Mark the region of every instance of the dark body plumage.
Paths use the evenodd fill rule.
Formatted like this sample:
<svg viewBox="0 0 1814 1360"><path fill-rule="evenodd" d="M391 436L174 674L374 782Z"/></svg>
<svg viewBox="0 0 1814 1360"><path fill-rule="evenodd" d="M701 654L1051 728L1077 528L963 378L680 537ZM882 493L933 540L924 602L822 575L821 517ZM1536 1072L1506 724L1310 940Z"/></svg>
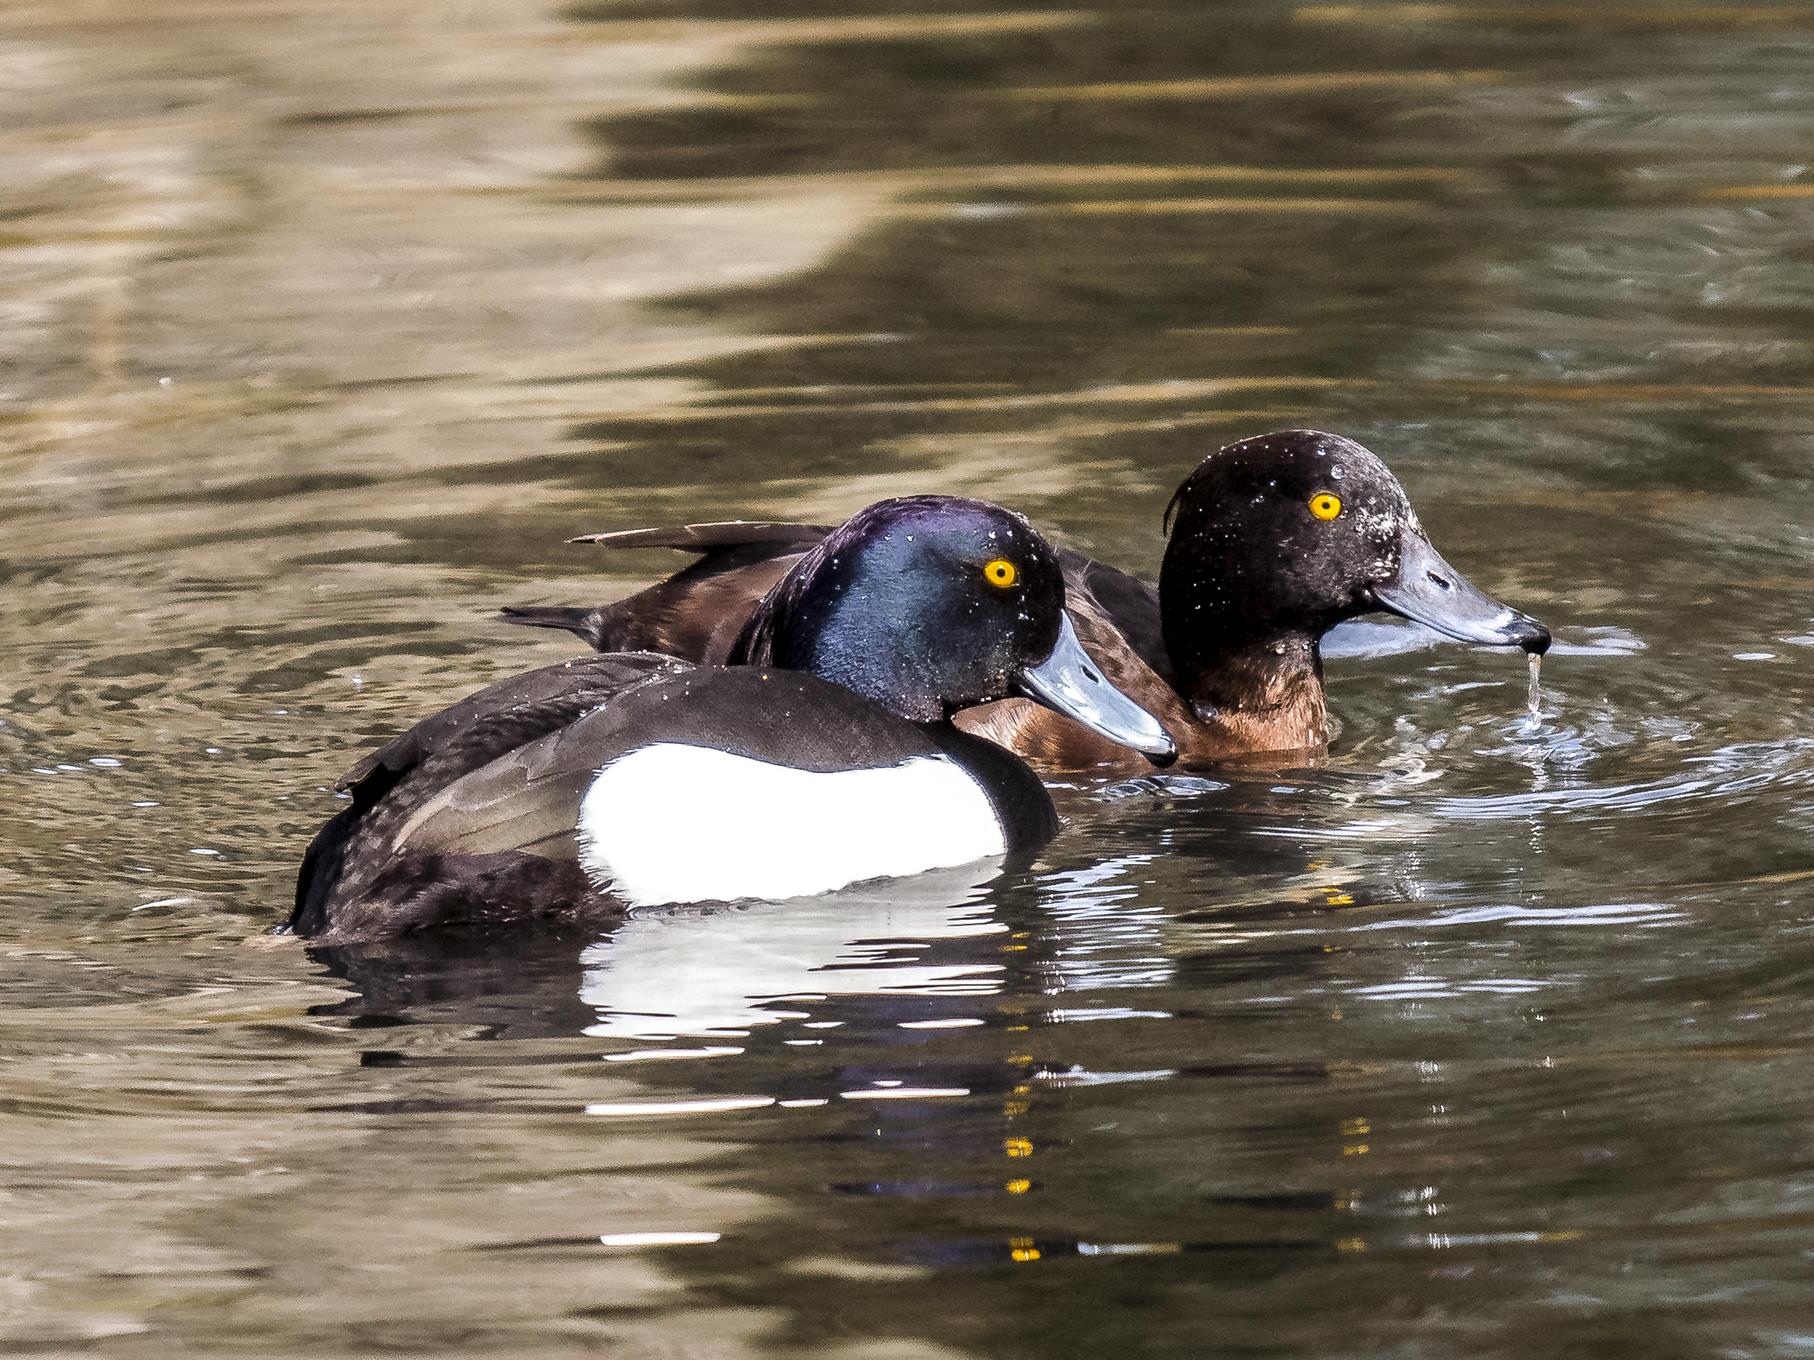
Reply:
<svg viewBox="0 0 1814 1360"><path fill-rule="evenodd" d="M1301 759L1325 745L1329 725L1318 640L1334 623L1383 608L1455 634L1458 625L1473 639L1541 651L1549 641L1542 625L1481 595L1433 552L1398 480L1372 452L1340 436L1300 429L1240 441L1206 457L1180 487L1168 511L1170 537L1158 586L1073 551L1059 550L1068 612L1083 645L1108 679L1158 718L1178 741L1182 762L1201 766L1239 758ZM696 553L700 559L665 581L613 604L591 608L507 609L512 622L568 629L598 649L642 648L707 661L727 659L757 602L827 531L820 526L734 522L589 535L579 540L616 548L670 547ZM1012 698L957 715L957 723L1052 771L1139 769L1130 753L1054 712ZM1444 600L1385 599L1402 568L1444 579ZM1340 493L1341 507L1330 522L1313 515L1307 503L1325 493ZM1491 615L1498 629L1490 638L1481 622Z"/></svg>
<svg viewBox="0 0 1814 1360"><path fill-rule="evenodd" d="M672 657L642 654L587 656L505 679L426 719L358 763L337 782L353 801L322 828L304 856L289 928L300 936L332 936L328 943L422 929L523 919L604 917L618 909L595 893L570 852L574 819L554 817L540 833L524 833L503 853L491 848L483 830L462 823L453 791L467 784L472 803L502 811L497 796L509 784L545 790L553 807L577 806L579 785L562 792L549 780L540 743L612 699L653 678L693 669ZM445 806L446 823L435 817Z"/></svg>
<svg viewBox="0 0 1814 1360"><path fill-rule="evenodd" d="M602 771L633 752L693 748L798 772L884 771L930 759L958 768L983 794L1006 854L1036 849L1056 833L1057 819L1039 778L1011 754L948 723L951 709L1042 682L1052 668L1084 662L1063 618L1061 576L1050 547L1020 518L992 506L946 498L915 498L875 505L832 533L747 616L734 667L703 666L647 652L588 656L506 679L426 719L356 765L341 782L353 800L317 834L302 864L290 929L330 945L432 929L491 928L531 921L595 924L618 915L623 904L588 880L579 836L582 802ZM1151 719L1116 694L1101 712L1078 700L1074 710L1111 726L1137 713L1128 736L1170 750ZM697 857L714 853L711 816L694 825L692 799L681 798L670 808L677 835ZM1019 574L1011 589L986 582L983 567L1013 561ZM917 828L911 822L879 828L882 837L911 841ZM798 827L802 851L811 851L813 827Z"/></svg>

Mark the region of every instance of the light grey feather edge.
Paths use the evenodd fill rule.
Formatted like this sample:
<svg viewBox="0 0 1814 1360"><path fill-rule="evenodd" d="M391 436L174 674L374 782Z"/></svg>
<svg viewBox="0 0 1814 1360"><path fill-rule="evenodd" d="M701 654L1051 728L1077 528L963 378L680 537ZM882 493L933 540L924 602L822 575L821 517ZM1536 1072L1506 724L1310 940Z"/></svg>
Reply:
<svg viewBox="0 0 1814 1360"><path fill-rule="evenodd" d="M608 697L572 723L506 753L455 780L426 801L392 834L391 853L443 852L481 854L513 850L550 855L572 850L580 795L603 761L585 758L587 728L601 711L639 690L692 667L681 662L670 669L657 670ZM573 782L570 813L564 800L547 809L546 800L530 797L521 811L510 811L516 801L557 788L563 779ZM505 831L539 819L548 824L528 838Z"/></svg>

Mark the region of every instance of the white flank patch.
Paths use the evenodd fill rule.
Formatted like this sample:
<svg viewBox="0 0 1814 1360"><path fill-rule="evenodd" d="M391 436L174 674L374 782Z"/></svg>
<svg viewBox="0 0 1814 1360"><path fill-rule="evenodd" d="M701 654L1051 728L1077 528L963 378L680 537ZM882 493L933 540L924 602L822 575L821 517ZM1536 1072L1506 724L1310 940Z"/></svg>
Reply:
<svg viewBox="0 0 1814 1360"><path fill-rule="evenodd" d="M1005 835L987 795L963 768L943 756L917 757L891 767L823 773L803 771L709 748L662 742L630 752L600 770L582 798L578 822L581 865L594 880L632 905L802 897L827 892L865 880L908 875L1005 853Z"/></svg>

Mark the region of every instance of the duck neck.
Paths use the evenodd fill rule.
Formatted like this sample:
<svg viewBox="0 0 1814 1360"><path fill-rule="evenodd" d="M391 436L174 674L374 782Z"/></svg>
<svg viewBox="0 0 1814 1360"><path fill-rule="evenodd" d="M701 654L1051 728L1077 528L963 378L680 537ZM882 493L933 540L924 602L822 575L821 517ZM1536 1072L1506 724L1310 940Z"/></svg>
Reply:
<svg viewBox="0 0 1814 1360"><path fill-rule="evenodd" d="M1250 750L1290 750L1320 746L1327 741L1328 722L1318 638L1334 618L1313 617L1302 601L1282 591L1270 572L1256 570L1241 550L1242 540L1225 528L1185 513L1174 528L1159 580L1160 628L1176 691L1190 704L1210 744Z"/></svg>
<svg viewBox="0 0 1814 1360"><path fill-rule="evenodd" d="M1174 657L1180 691L1200 711L1255 711L1275 709L1296 702L1302 691L1313 690L1320 700L1322 689L1322 667L1317 640L1300 633L1288 633L1270 637L1257 637L1213 650L1192 652L1184 664Z"/></svg>
<svg viewBox="0 0 1814 1360"><path fill-rule="evenodd" d="M1169 646L1176 687L1204 727L1232 749L1258 751L1300 750L1321 746L1327 741L1329 724L1318 639L1303 632L1291 631L1234 638L1219 637L1217 647ZM1194 630L1199 637L1217 637L1214 628Z"/></svg>
<svg viewBox="0 0 1814 1360"><path fill-rule="evenodd" d="M926 733L946 755L966 768L990 800L1003 831L1005 844L1009 853L1038 850L1055 837L1060 825L1052 800L1040 778L1012 750L962 731L946 720L923 725Z"/></svg>
<svg viewBox="0 0 1814 1360"><path fill-rule="evenodd" d="M920 608L912 572L872 570L844 541L847 525L819 544L772 588L745 623L726 660L731 665L768 665L807 672L873 700L899 717L918 723L938 723L972 699L953 699L947 691L965 692L968 677L952 678L942 635L926 627L883 628L877 620L911 617Z"/></svg>

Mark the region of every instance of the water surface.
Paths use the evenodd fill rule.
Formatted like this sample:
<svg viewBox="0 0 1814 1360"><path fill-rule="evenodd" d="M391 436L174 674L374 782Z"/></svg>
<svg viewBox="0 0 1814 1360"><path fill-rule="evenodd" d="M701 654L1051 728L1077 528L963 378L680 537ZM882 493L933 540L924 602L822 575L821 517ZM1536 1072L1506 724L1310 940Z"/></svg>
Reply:
<svg viewBox="0 0 1814 1360"><path fill-rule="evenodd" d="M1814 304L1814 23L1799 5L1168 4L1071 9L675 3L282 5L13 5L0 20L0 510L8 660L0 684L1 1221L0 1334L13 1351L110 1355L1273 1356L1781 1356L1814 1352L1814 1158L1804 1097L1814 1073L1814 626L1809 307ZM937 487L1016 503L1069 543L1150 572L1170 490L1208 448L1287 424L1339 429L1387 457L1451 561L1559 631L1535 723L1519 658L1354 631L1329 667L1342 734L1324 767L1066 790L1070 828L1031 871L987 884L941 879L797 907L661 912L600 938L537 938L477 959L417 945L323 959L265 937L342 768L423 711L565 649L490 619L497 603L610 598L673 565L562 545L580 531L732 515L835 518L880 495Z"/></svg>

